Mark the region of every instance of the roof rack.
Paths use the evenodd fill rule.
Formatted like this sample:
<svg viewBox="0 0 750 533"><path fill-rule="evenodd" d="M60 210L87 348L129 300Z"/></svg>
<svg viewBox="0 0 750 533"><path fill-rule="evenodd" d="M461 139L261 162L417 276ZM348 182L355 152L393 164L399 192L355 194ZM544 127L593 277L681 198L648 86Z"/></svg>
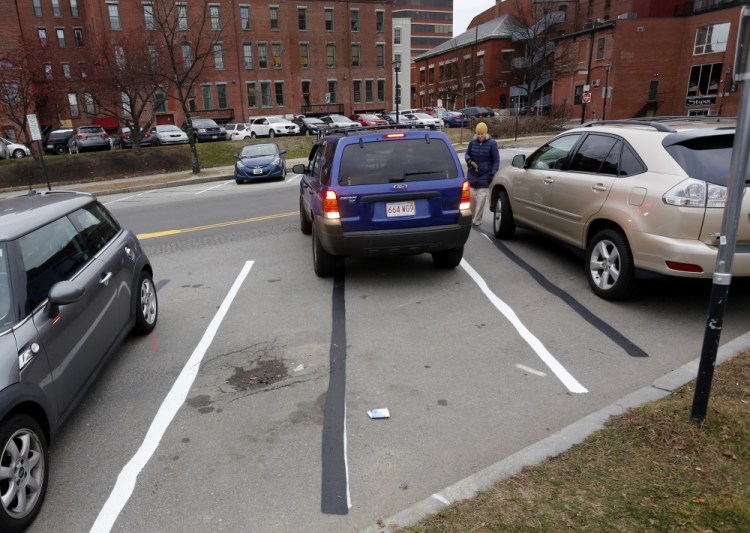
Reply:
<svg viewBox="0 0 750 533"><path fill-rule="evenodd" d="M348 136L352 134L362 133L366 133L374 131L411 129L402 124L389 124L387 125L370 126L350 127L328 126L319 128L317 132L318 136L318 140L320 140L321 136L332 134L343 134L344 136Z"/></svg>
<svg viewBox="0 0 750 533"><path fill-rule="evenodd" d="M596 120L587 122L581 126L583 127L587 127L603 125L629 125L650 126L658 131L665 132L674 132L677 131L659 122L634 119L620 119L618 120Z"/></svg>
<svg viewBox="0 0 750 533"><path fill-rule="evenodd" d="M685 122L703 122L714 121L718 122L725 121L736 121L736 117L732 116L705 115L693 116L665 116L607 120L595 120L584 123L581 127L588 127L598 125L615 125L619 124L626 125L633 125L648 126L652 127L658 131L672 133L678 131L664 124L664 122L674 122L678 121Z"/></svg>

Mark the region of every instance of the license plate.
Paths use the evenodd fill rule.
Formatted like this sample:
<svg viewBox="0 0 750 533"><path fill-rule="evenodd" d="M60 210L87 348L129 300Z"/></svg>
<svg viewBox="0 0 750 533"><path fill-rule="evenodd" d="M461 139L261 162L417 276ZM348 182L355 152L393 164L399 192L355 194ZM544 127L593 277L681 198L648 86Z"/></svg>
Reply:
<svg viewBox="0 0 750 533"><path fill-rule="evenodd" d="M263 172L263 170L261 169L253 169L253 174L262 174Z"/></svg>
<svg viewBox="0 0 750 533"><path fill-rule="evenodd" d="M217 136L216 135L212 135L211 138L213 139L217 139Z"/></svg>
<svg viewBox="0 0 750 533"><path fill-rule="evenodd" d="M405 201L401 202L386 202L386 211L387 217L397 217L412 216L416 214L416 207L414 201Z"/></svg>

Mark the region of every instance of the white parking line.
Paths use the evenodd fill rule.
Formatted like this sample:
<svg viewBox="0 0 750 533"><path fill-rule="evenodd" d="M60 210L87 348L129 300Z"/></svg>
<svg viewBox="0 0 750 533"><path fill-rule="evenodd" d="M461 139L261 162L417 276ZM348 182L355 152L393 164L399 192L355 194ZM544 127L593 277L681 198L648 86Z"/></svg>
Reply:
<svg viewBox="0 0 750 533"><path fill-rule="evenodd" d="M139 449L118 475L116 484L91 529L91 533L110 532L117 518L132 494L139 474L153 455L161 439L184 402L198 372L202 360L221 324L232 302L253 265L255 261L247 261L229 291L217 312L160 407Z"/></svg>
<svg viewBox="0 0 750 533"><path fill-rule="evenodd" d="M512 309L502 300L491 291L482 277L470 266L466 260L462 259L461 264L462 268L466 271L496 308L506 317L529 345L570 392L579 393L586 393L589 391L581 385L551 354L544 346L541 341L526 328Z"/></svg>
<svg viewBox="0 0 750 533"><path fill-rule="evenodd" d="M104 205L107 205L126 200L134 198L148 194L151 191L146 191L137 194L121 198L108 202L103 202Z"/></svg>
<svg viewBox="0 0 750 533"><path fill-rule="evenodd" d="M198 195L208 191L212 190L230 183L230 181L227 181L214 186L213 186L195 193L195 195Z"/></svg>
<svg viewBox="0 0 750 533"><path fill-rule="evenodd" d="M285 183L289 184L295 181L296 179L301 178L301 175L299 174L293 174L295 175L291 178L285 181Z"/></svg>
<svg viewBox="0 0 750 533"><path fill-rule="evenodd" d="M546 373L539 371L536 370L524 365L520 364L515 364L516 368L525 372L538 376L542 377L546 377Z"/></svg>

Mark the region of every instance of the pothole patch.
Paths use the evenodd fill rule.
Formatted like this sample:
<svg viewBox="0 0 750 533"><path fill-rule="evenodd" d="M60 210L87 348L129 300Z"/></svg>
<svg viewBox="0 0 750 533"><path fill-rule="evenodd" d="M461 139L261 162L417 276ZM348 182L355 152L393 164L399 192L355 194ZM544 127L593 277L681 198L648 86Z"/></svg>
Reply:
<svg viewBox="0 0 750 533"><path fill-rule="evenodd" d="M226 383L238 391L262 388L282 380L288 376L288 371L286 366L283 361L274 359L257 361L250 368L234 367L234 374L226 380Z"/></svg>

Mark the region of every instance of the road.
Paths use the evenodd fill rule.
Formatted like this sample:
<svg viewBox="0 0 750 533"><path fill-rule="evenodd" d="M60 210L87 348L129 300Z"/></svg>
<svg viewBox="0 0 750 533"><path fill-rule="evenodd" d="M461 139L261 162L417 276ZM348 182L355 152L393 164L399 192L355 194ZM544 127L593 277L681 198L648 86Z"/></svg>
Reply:
<svg viewBox="0 0 750 533"><path fill-rule="evenodd" d="M154 265L161 309L156 331L149 338L131 338L113 359L51 448L52 471L47 500L31 531L63 531L180 532L231 531L355 531L364 529L638 389L699 356L711 284L657 278L643 279L639 298L614 304L595 297L586 283L581 255L531 232L518 230L515 240L498 242L491 236L490 217L470 237L461 267L448 271L435 269L429 256L346 261L334 279L318 279L313 272L309 238L298 231L298 177L288 174L285 182L238 185L231 181L102 197L121 223L137 232ZM750 319L750 284L734 280L726 313L722 343L745 332ZM368 409L389 408L389 419L369 419Z"/></svg>

